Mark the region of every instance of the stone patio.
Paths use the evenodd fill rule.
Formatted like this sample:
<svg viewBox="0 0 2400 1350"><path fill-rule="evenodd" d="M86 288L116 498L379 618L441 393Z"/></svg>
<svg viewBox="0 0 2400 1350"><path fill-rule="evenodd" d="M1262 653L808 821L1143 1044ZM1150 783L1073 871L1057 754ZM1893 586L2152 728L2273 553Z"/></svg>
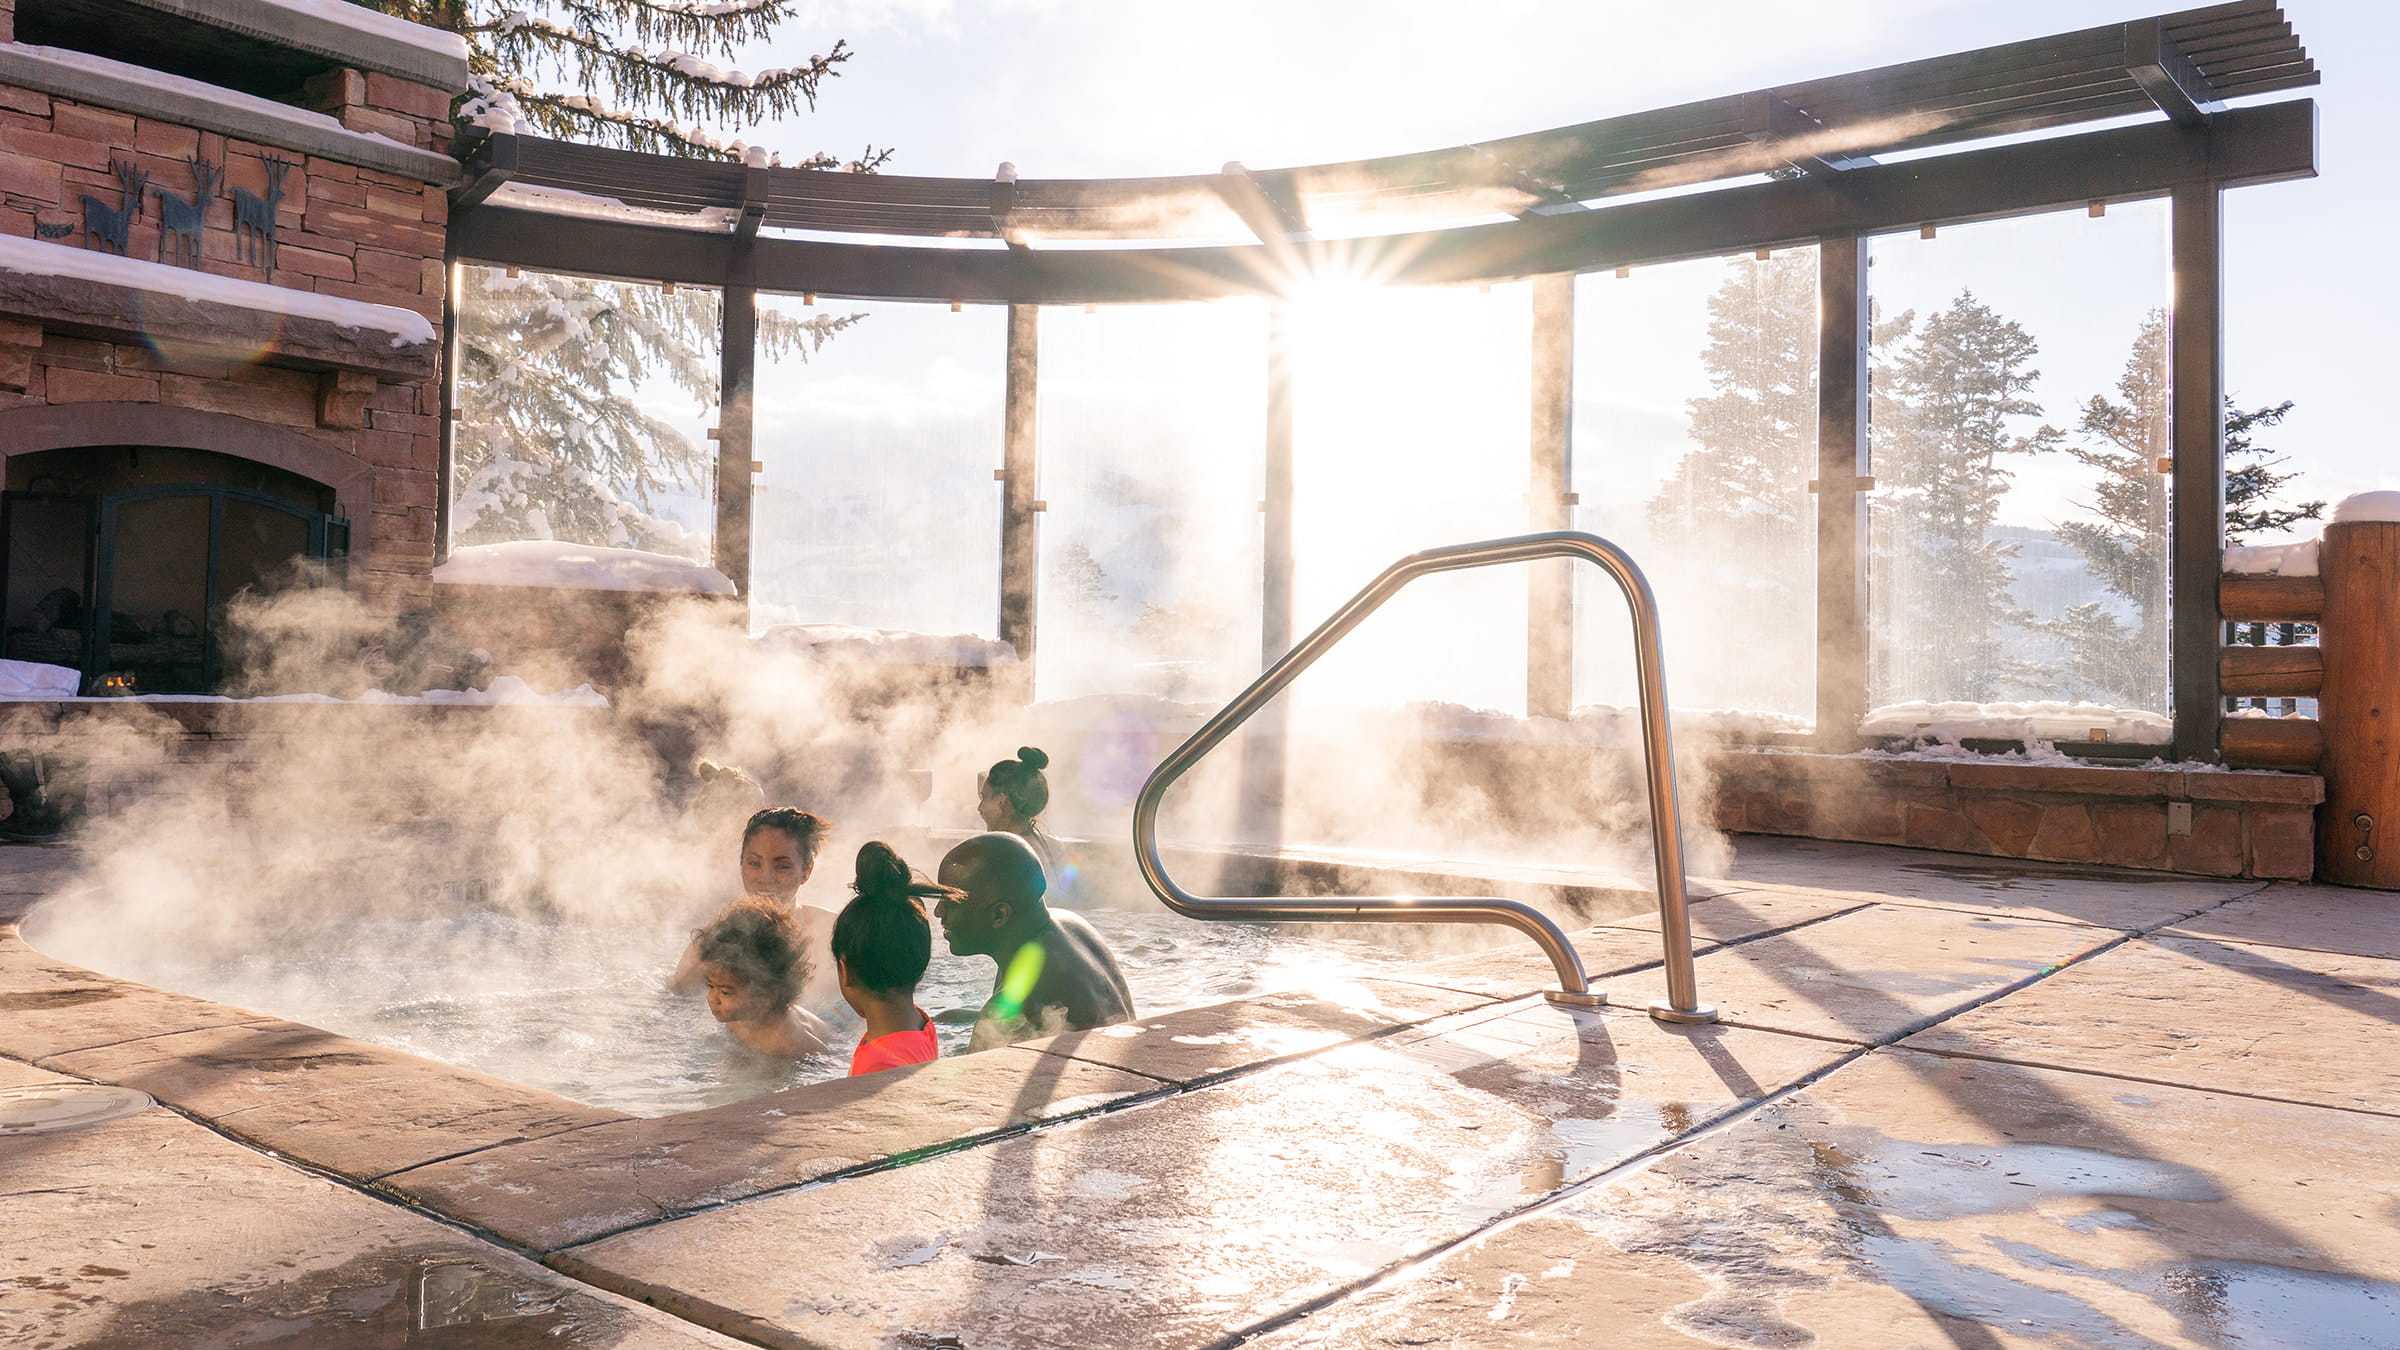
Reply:
<svg viewBox="0 0 2400 1350"><path fill-rule="evenodd" d="M90 1081L139 1088L162 1105L104 1125L1 1139L0 1342L38 1346L209 1344L970 1347L1539 1345L2380 1347L2400 1340L2400 900L2382 893L2028 863L1801 840L1747 838L1693 910L1700 988L1723 1022L1672 1028L1625 1009L1575 1013L1539 999L1549 969L1530 945L1404 968L1326 988L1154 1015L1138 1023L656 1119L636 1119L242 1009L130 984L44 958L8 923L72 875L62 850L0 849L0 1087ZM1637 915L1575 935L1596 982L1633 1007L1663 992L1654 915Z"/></svg>

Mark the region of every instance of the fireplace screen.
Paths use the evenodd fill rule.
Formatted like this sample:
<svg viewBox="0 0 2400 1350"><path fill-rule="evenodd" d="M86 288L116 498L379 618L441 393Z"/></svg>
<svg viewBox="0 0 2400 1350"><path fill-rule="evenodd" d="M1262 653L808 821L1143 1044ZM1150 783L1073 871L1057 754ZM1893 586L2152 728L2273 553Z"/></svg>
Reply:
<svg viewBox="0 0 2400 1350"><path fill-rule="evenodd" d="M336 574L348 547L348 522L263 492L223 484L187 483L147 486L92 496L37 492L0 493L0 535L7 539L4 577L0 578L0 657L73 667L82 674L83 693L212 693L233 674L223 668L219 629L227 602ZM334 568L308 568L306 560L326 560Z"/></svg>

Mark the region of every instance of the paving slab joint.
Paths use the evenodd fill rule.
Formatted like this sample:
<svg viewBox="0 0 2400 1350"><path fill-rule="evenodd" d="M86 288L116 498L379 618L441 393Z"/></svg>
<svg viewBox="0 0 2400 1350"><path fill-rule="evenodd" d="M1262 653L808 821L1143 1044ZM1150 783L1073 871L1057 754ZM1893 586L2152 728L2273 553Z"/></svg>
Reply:
<svg viewBox="0 0 2400 1350"><path fill-rule="evenodd" d="M1424 1267L1457 1250L1648 1165L1664 1154L1689 1146L1815 1084L1871 1055L1894 1048L1900 1040L2005 997L2136 940L2138 934L2122 931L2118 937L1958 1007L1918 1021L1870 1044L1853 1043L1856 1049L1777 1090L1740 1105L1525 1206L1496 1217L1481 1226L1210 1343L1205 1350L1232 1350L1360 1293ZM1752 1027L1756 1030L1811 1039L1828 1039L1773 1028ZM1844 913L1854 913L1879 902L1868 902ZM1773 934L1760 933L1740 941L1752 941ZM2153 926L2153 930L2185 919L2175 919ZM1793 925L1772 933L1789 932L1804 925ZM1739 941L1723 943L1721 947L1741 945ZM1741 1026L1746 1024L1729 1020L1724 1025ZM1813 923L1840 916L1828 915Z"/></svg>
<svg viewBox="0 0 2400 1350"><path fill-rule="evenodd" d="M1504 1213L1436 1245L1208 1343L1201 1350L1232 1350L1377 1286L1401 1279L1489 1236L1532 1219L1584 1193L1651 1165L1660 1157L1728 1129L1769 1106L1806 1089L1883 1047L1859 1045L1844 1055L1751 1102L1737 1104L1592 1174L1516 1209Z"/></svg>

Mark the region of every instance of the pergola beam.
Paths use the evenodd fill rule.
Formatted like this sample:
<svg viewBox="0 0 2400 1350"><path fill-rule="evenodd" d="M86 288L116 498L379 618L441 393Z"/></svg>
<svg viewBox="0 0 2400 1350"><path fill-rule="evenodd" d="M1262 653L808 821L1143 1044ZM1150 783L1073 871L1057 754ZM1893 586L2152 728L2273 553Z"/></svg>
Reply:
<svg viewBox="0 0 2400 1350"><path fill-rule="evenodd" d="M1303 211L1286 193L1277 193L1237 162L1228 162L1216 185L1217 193L1262 244L1268 246L1304 242L1311 238L1310 227Z"/></svg>
<svg viewBox="0 0 2400 1350"><path fill-rule="evenodd" d="M2163 113L2180 126L2202 126L2225 107L2208 80L2154 17L2124 24L2125 69Z"/></svg>
<svg viewBox="0 0 2400 1350"><path fill-rule="evenodd" d="M2196 182L2228 187L2315 176L2317 111L2312 100L2294 101L2216 113L2199 135L2171 123L2129 127L1844 172L1837 180L1802 178L1584 211L1376 239L1163 249L1022 251L873 247L773 238L755 241L758 288L864 299L1010 304L1139 303L1285 294L1321 260L1354 268L1363 252L1381 252L1387 284L1460 284L1681 260L1856 234L2035 213L2089 202L2160 196ZM727 234L581 219L488 204L455 220L449 235L453 258L613 278L723 284L733 242Z"/></svg>
<svg viewBox="0 0 2400 1350"><path fill-rule="evenodd" d="M1792 168L1817 178L1834 178L1856 168L1873 166L1876 162L1871 156L1843 154L1838 147L1838 135L1810 114L1771 90L1751 94L1745 104L1742 129L1745 139L1768 147Z"/></svg>
<svg viewBox="0 0 2400 1350"><path fill-rule="evenodd" d="M519 167L519 139L513 136L486 136L476 146L464 163L464 183L451 191L450 211L462 214L480 205L515 175Z"/></svg>

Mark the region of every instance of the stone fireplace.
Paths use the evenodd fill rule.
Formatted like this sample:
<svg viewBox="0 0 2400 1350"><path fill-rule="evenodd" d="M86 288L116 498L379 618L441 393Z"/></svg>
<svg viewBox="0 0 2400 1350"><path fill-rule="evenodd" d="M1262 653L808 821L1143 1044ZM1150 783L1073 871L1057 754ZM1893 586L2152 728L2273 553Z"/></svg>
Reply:
<svg viewBox="0 0 2400 1350"><path fill-rule="evenodd" d="M286 585L343 585L385 617L427 607L436 542L444 409L437 334L443 321L450 101L465 84L464 48L453 38L352 7L267 0L0 0L0 519L0 657L75 668L84 692L212 693L239 674L217 631L229 599Z"/></svg>

